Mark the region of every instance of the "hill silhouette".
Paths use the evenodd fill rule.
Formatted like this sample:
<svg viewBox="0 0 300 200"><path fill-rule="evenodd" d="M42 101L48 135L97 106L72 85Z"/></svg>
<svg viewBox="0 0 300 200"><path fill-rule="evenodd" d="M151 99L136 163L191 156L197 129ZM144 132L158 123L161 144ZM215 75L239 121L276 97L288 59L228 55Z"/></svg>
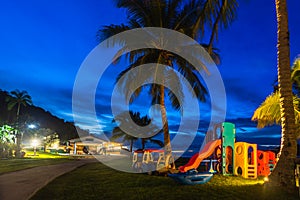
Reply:
<svg viewBox="0 0 300 200"><path fill-rule="evenodd" d="M43 128L50 129L58 134L61 142L64 142L70 139L78 137L78 131L80 131L80 135L87 135L90 133L86 130L83 130L78 127L76 128L73 122L68 122L53 115L49 111L45 111L43 108L32 105L25 106L21 105L20 112L20 128L24 128L29 124L34 123L32 124L37 124L39 128ZM16 121L16 115L17 109L15 106L12 110L8 110L7 105L6 98L9 94L8 92L0 89L0 125L6 124L10 125L14 125Z"/></svg>

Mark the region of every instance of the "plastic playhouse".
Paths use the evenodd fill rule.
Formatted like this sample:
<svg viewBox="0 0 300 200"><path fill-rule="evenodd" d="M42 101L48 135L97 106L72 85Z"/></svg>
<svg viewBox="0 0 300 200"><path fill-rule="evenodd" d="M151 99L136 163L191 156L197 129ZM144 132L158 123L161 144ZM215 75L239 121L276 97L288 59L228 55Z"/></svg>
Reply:
<svg viewBox="0 0 300 200"><path fill-rule="evenodd" d="M171 168L171 164L174 162L174 158L171 156L165 156L164 150L152 149L146 149L142 150L138 150L134 151L133 156L132 165L133 169L137 172L148 172L150 175L153 171L162 172L166 171L166 169Z"/></svg>
<svg viewBox="0 0 300 200"><path fill-rule="evenodd" d="M257 150L257 144L252 144L245 142L235 142L235 125L229 122L225 122L220 125L218 125L214 128L213 135L217 135L218 128L220 131L220 136L216 139L209 142L204 146L200 152L191 157L187 164L179 167L179 173L168 175L178 181L185 184L200 184L205 183L211 179L212 175L211 173L197 173L195 171L204 160L208 158L211 162L211 169L209 171L213 172L215 171L225 175L234 175L241 176L245 178L255 179L258 176L268 176L272 171L276 163L276 157L274 152ZM215 164L212 164L213 160ZM207 175L211 174L211 176Z"/></svg>

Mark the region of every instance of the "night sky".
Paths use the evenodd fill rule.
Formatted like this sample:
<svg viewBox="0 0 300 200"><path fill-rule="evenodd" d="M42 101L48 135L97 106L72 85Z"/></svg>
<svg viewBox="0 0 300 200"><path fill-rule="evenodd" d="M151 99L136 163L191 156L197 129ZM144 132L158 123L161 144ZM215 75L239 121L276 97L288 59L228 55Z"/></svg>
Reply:
<svg viewBox="0 0 300 200"><path fill-rule="evenodd" d="M0 39L1 64L0 69L0 89L10 91L15 89L26 90L32 97L34 105L39 106L59 117L72 122L72 90L77 71L85 58L98 43L96 36L97 31L104 25L119 24L126 21L126 11L115 8L111 0L91 0L87 1L77 0L31 0L25 1L19 0L0 2L0 22L1 26ZM280 131L278 127L257 131L255 123L245 119L250 119L254 111L260 104L273 90L272 85L276 79L277 72L276 65L276 17L274 1L250 0L252 1L241 1L238 9L237 18L229 28L220 32L216 46L220 51L222 62L219 67L225 86L227 97L227 114L226 119L235 123L238 128L237 132L246 137L255 134L259 137L264 137L264 134L278 138ZM291 52L291 63L300 53L300 19L299 15L300 1L296 0L287 0L288 5ZM115 81L115 76L108 71L105 78L107 85L107 89L103 89L98 94L102 100L99 113L102 125L109 131L112 117L109 108L110 100L104 99ZM89 116L85 116L87 124L77 124L85 128L89 128L93 133L93 127L89 127ZM177 123L171 120L171 126Z"/></svg>

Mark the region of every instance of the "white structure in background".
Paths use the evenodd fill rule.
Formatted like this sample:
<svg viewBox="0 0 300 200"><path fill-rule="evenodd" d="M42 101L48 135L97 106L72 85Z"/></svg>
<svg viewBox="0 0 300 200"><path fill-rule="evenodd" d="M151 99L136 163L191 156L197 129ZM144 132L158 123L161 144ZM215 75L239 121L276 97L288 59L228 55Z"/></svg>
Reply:
<svg viewBox="0 0 300 200"><path fill-rule="evenodd" d="M110 142L96 137L91 135L83 137L69 140L70 154L75 154L73 155L80 154L90 154L94 155L98 154L115 153L120 153L121 147L121 143Z"/></svg>

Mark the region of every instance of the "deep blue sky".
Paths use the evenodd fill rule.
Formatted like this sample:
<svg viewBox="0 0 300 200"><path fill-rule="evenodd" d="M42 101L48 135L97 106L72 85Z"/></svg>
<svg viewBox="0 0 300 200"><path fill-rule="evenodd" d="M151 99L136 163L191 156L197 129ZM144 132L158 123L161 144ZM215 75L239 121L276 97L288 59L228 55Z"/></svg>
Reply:
<svg viewBox="0 0 300 200"><path fill-rule="evenodd" d="M27 90L32 97L34 104L41 107L62 118L72 121L72 110L71 105L72 89L77 71L85 57L97 44L96 33L103 25L118 24L126 20L125 12L114 7L112 1L106 0L91 0L87 1L79 0L31 0L27 1L18 0L0 2L0 23L1 27L0 38L0 56L1 60L0 71L0 89L10 91L16 89ZM274 1L250 0L252 1L241 1L238 9L237 18L229 28L220 32L216 47L220 49L222 63L219 67L225 85L227 96L227 120L239 123L239 118L250 118L254 111L272 90L272 84L276 78L276 18ZM300 52L300 19L299 15L300 1L296 0L288 0L289 22L291 50L291 62ZM247 132L256 132L255 123L242 121L237 126ZM103 127L110 127L111 118L108 109L104 108L100 113L103 118ZM108 75L107 80L111 80L110 85L115 81Z"/></svg>

